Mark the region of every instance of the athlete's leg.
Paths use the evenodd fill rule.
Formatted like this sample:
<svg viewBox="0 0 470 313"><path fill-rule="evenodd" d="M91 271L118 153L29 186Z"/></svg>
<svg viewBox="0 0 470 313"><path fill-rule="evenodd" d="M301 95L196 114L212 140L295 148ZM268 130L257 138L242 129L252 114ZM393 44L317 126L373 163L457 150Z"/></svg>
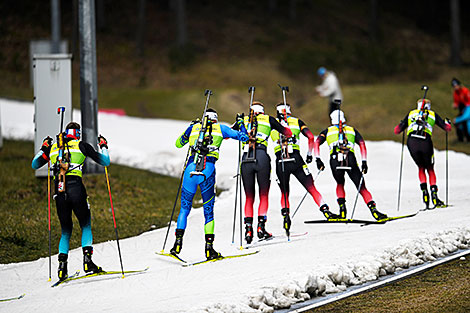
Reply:
<svg viewBox="0 0 470 313"><path fill-rule="evenodd" d="M290 170L291 166L289 165L293 162L285 162L284 164L284 168L283 168L281 163L278 158L278 160L276 160L276 172L279 183L279 185L281 192L281 207L284 208L289 208L289 194L290 174Z"/></svg>
<svg viewBox="0 0 470 313"><path fill-rule="evenodd" d="M203 173L207 174L206 175L206 179L200 183L200 186L203 203L205 222L204 230L206 235L209 234L214 234L214 213L213 211L215 199L215 176L216 176L214 163L207 163Z"/></svg>
<svg viewBox="0 0 470 313"><path fill-rule="evenodd" d="M258 184L260 201L258 211L258 216L262 216L266 217L268 209L269 203L270 176L271 170L271 161L269 157L264 150L257 149L257 160L258 160L256 165L257 173L256 175Z"/></svg>
<svg viewBox="0 0 470 313"><path fill-rule="evenodd" d="M255 195L255 162L250 162L248 163L242 163L241 168L241 176L245 193L246 198L244 210L245 212L245 218L253 218L253 206Z"/></svg>
<svg viewBox="0 0 470 313"><path fill-rule="evenodd" d="M316 204L320 207L324 204L323 198L316 188L314 184L313 178L312 175L309 170L307 165L302 161L303 164L296 169L293 173L293 174L298 180L306 189L308 192L313 198Z"/></svg>
<svg viewBox="0 0 470 313"><path fill-rule="evenodd" d="M67 203L65 193L57 193L57 196L55 197L57 212L61 227L61 236L59 244L59 254L63 254L67 255L69 251L69 243L73 228L72 213L72 206Z"/></svg>

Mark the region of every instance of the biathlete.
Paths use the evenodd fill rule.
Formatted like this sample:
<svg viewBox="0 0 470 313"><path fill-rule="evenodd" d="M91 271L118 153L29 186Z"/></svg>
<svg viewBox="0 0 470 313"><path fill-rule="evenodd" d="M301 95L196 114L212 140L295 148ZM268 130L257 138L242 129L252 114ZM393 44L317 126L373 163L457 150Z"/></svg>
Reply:
<svg viewBox="0 0 470 313"><path fill-rule="evenodd" d="M284 218L284 228L288 234L291 223L290 217L289 188L290 174L294 175L310 194L326 218L336 218L339 216L330 212L328 205L323 200L322 196L315 187L313 178L306 164L300 154L299 142L301 133L308 138L308 150L306 158L306 163L312 163L312 152L314 141L314 136L303 121L295 117L291 116L291 109L289 104L279 103L277 106L277 118L280 123L289 127L292 132L292 136L282 138L277 130L271 131L271 138L275 144L274 150L276 157L276 171L281 191L281 212Z"/></svg>
<svg viewBox="0 0 470 313"><path fill-rule="evenodd" d="M393 129L396 135L407 129L407 146L412 158L418 167L418 173L423 199L426 209L429 209L429 194L427 186L426 170L428 174L431 192L432 204L436 207L445 205L437 196L438 189L436 181L436 175L434 169L434 151L432 139L433 126L437 125L448 133L451 129L451 125L449 120L444 121L438 114L431 110L431 101L428 99L419 99L417 102L417 109L410 111L400 123Z"/></svg>
<svg viewBox="0 0 470 313"><path fill-rule="evenodd" d="M257 229L257 235L259 239L264 239L272 237L271 233L267 232L265 227L267 219L267 213L269 204L268 200L270 186L271 160L267 152L268 140L273 129L288 137L293 136L290 128L282 126L274 117L265 114L263 104L255 100L251 107L250 115L244 117L245 128L250 129L248 142L244 143L244 152L242 157L241 172L244 189L246 198L244 210L245 216L244 220L245 226L245 240L249 245L253 239L253 206L255 195L255 179L257 180L259 191L258 224ZM233 129L238 129L237 123Z"/></svg>
<svg viewBox="0 0 470 313"><path fill-rule="evenodd" d="M208 108L202 123L206 123L206 131L202 145L200 146L195 145L203 125L200 121L194 121L176 141L176 147L181 148L189 142L191 151L184 171L181 195L181 206L177 222L177 227L175 233L176 239L170 253L175 255L180 253L183 241L183 237L187 224L187 219L192 207L192 202L198 186L200 187L203 203L205 222L204 228L205 234L205 251L207 260L221 257L220 253L214 250L213 246L214 238L214 213L213 211L215 199L215 163L219 157L219 149L224 139L230 138L242 141L248 140L248 136L241 116L237 115L237 123L240 129L238 132L233 130L228 126L219 124L217 112L214 109Z"/></svg>
<svg viewBox="0 0 470 313"><path fill-rule="evenodd" d="M106 139L100 135L98 138L101 153L97 152L90 144L80 140L80 125L75 122L70 122L66 127L64 136L65 154L66 163L60 163L58 159L60 149L57 142L52 144L53 140L49 137L44 139L41 149L35 156L32 161L32 169L38 169L51 161L55 186L55 193L54 198L56 203L57 211L61 227L61 236L59 244L59 252L58 259L59 263L58 272L59 281L68 278L67 262L69 249L69 243L73 228L72 215L72 210L78 220L82 232L81 243L84 257L83 260L84 269L86 273L94 273L103 272L102 268L96 265L92 260L93 249L92 244L93 239L91 225L91 216L87 193L82 181L82 168L85 161L86 157L90 157L95 162L103 166L108 166L110 162L107 143ZM59 180L58 176L65 173L65 191L59 191Z"/></svg>
<svg viewBox="0 0 470 313"><path fill-rule="evenodd" d="M354 128L345 124L346 120L344 114L341 110L335 110L330 114L331 126L321 132L315 141L314 150L318 170L324 170L324 165L320 157L320 145L326 141L330 149L330 165L333 176L337 184L336 190L337 200L340 210L340 218L346 218L346 205L344 183L345 185L345 172L347 172L369 208L373 217L377 220L387 218L387 215L380 212L376 209L376 204L366 187L364 177L368 170L367 161L367 152L364 140L360 133ZM354 151L355 144L359 145L361 151L362 161L361 171L358 166Z"/></svg>

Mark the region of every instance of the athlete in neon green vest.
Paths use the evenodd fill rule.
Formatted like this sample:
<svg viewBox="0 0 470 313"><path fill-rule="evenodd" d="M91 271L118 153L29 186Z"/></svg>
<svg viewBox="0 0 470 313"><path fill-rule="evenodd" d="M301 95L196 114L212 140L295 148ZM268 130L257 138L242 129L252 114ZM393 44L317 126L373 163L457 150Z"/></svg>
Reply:
<svg viewBox="0 0 470 313"><path fill-rule="evenodd" d="M365 186L364 175L368 172L367 159L367 152L364 140L360 133L352 127L345 124L346 122L344 114L341 110L335 110L330 115L332 125L320 133L315 142L314 150L318 169L323 169L324 165L320 157L320 145L326 141L330 149L330 165L333 176L337 184L336 192L337 196L337 200L340 208L340 218L346 218L346 205L344 185L345 183L345 171L349 176L356 186L375 219L380 220L388 216L378 211L370 193ZM359 169L354 151L355 144L359 145L362 157L362 170ZM343 157L350 170L341 169ZM340 131L341 127L342 133Z"/></svg>
<svg viewBox="0 0 470 313"><path fill-rule="evenodd" d="M277 117L281 124L288 126L294 134L290 137L282 138L276 130L271 133L271 137L275 144L274 150L276 155L276 171L282 195L281 198L281 204L282 208L281 212L284 217L284 229L289 232L291 222L289 214L289 190L290 174L294 175L310 194L326 218L337 218L338 216L330 211L328 206L323 200L322 196L315 187L313 178L306 164L300 154L299 142L301 133L308 138L308 150L306 160L307 164L312 162L312 152L314 141L314 136L303 121L295 117L291 116L291 109L289 104L279 103L277 106ZM288 157L280 150L286 149L288 153Z"/></svg>
<svg viewBox="0 0 470 313"><path fill-rule="evenodd" d="M215 180L216 177L215 164L219 157L219 149L224 139L230 138L242 141L249 140L243 123L243 119L237 115L237 123L241 129L238 132L225 125L218 123L218 117L217 112L213 109L209 108L206 112L207 128L202 145L199 146L195 144L199 136L202 125L200 121L194 121L176 141L176 147L181 148L188 143L190 144L191 153L184 171L181 193L181 206L177 221L177 227L175 231L175 241L174 245L170 251L171 254L179 254L182 248L183 237L187 224L187 219L192 207L192 202L198 187L200 188L203 203L205 222L204 226L205 238L205 250L207 259L213 259L221 257L221 254L214 249L213 245L215 237L214 232L214 224ZM198 169L198 165L194 161L196 155L202 156L202 168Z"/></svg>
<svg viewBox="0 0 470 313"><path fill-rule="evenodd" d="M35 156L32 162L32 168L37 169L45 165L50 160L53 165L54 178L55 182L55 200L62 233L59 245L59 264L58 275L60 280L67 278L67 263L69 247L69 242L72 232L73 225L72 218L72 210L79 221L82 232L82 236L81 240L84 257L84 269L86 273L95 273L103 271L102 268L93 263L92 258L93 249L92 244L91 215L85 187L82 181L82 168L86 158L89 157L97 163L104 166L108 166L110 162L108 151L107 142L105 138L101 136L98 137L99 145L101 149L101 153L97 152L90 144L80 140L80 124L71 121L66 127L65 134L65 150L68 154L70 158L65 176L65 192L58 192L58 161L59 149L57 143L52 144L52 138L48 137L44 139L41 149Z"/></svg>
<svg viewBox="0 0 470 313"><path fill-rule="evenodd" d="M244 123L250 137L249 141L243 144L244 153L242 158L241 173L246 198L244 211L245 215L244 221L245 225L245 239L249 245L253 239L253 217L254 213L253 205L255 198L255 179L258 183L259 195L258 222L257 231L258 239L266 239L272 237L272 234L266 231L265 227L267 220L271 167L271 160L267 152L268 140L273 129L288 137L293 136L290 128L282 126L275 118L264 113L264 105L258 101L254 101L251 107L253 114L253 120L250 124L250 115L244 117ZM232 128L239 129L236 123Z"/></svg>
<svg viewBox="0 0 470 313"><path fill-rule="evenodd" d="M445 205L438 197L437 192L438 190L434 168L434 150L432 140L432 136L433 126L436 125L448 132L451 130L451 126L450 121L444 121L438 114L431 110L431 101L428 99L424 99L424 104L422 99L417 100L417 109L410 111L400 123L395 128L394 133L398 134L407 129L407 147L414 161L418 167L418 174L424 202L427 210L429 207L429 195L427 185L426 170L428 174L430 185L432 202L435 207L441 207Z"/></svg>

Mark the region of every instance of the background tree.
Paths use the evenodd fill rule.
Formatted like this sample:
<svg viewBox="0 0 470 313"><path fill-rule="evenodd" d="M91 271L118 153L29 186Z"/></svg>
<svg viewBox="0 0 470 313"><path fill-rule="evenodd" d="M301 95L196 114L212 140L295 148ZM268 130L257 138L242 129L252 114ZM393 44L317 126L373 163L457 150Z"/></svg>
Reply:
<svg viewBox="0 0 470 313"><path fill-rule="evenodd" d="M461 45L460 22L460 5L459 0L450 0L450 20L451 40L450 63L453 66L462 66L462 60L460 54Z"/></svg>

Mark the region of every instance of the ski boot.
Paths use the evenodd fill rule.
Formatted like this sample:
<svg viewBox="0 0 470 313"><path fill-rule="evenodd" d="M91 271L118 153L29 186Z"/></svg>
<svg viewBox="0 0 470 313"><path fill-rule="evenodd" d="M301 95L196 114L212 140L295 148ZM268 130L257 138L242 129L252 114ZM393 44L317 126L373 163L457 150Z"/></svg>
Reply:
<svg viewBox="0 0 470 313"><path fill-rule="evenodd" d="M251 217L245 217L244 222L245 220L245 239L247 243L247 244L251 244L251 243L253 239L253 225L252 227L253 222L253 218Z"/></svg>
<svg viewBox="0 0 470 313"><path fill-rule="evenodd" d="M431 192L431 196L432 202L434 206L434 208L439 207L445 207L444 201L443 203L438 197L437 194L438 189L437 185L432 185L430 186Z"/></svg>
<svg viewBox="0 0 470 313"><path fill-rule="evenodd" d="M346 219L347 211L346 212L345 198L338 198L337 201L339 205L340 218L345 219Z"/></svg>
<svg viewBox="0 0 470 313"><path fill-rule="evenodd" d="M176 229L175 233L175 237L176 237L174 245L170 251L170 254L176 255L180 253L182 248L182 244L184 232L186 230L182 229Z"/></svg>
<svg viewBox="0 0 470 313"><path fill-rule="evenodd" d="M207 260L218 259L216 258L221 258L222 256L219 252L215 251L213 247L214 235L215 234L206 234L205 237L206 242L205 247L205 251Z"/></svg>
<svg viewBox="0 0 470 313"><path fill-rule="evenodd" d="M267 239L272 237L272 234L267 232L265 228L266 218L265 216L260 216L258 217L258 221L257 234L259 239Z"/></svg>
<svg viewBox="0 0 470 313"><path fill-rule="evenodd" d="M60 253L58 257L59 262L58 273L58 277L60 281L61 281L65 280L68 276L67 264L68 254Z"/></svg>
<svg viewBox="0 0 470 313"><path fill-rule="evenodd" d="M380 220L385 219L388 217L386 214L379 212L376 208L376 204L374 201L370 201L367 205L369 208L371 212L371 213L376 220Z"/></svg>
<svg viewBox="0 0 470 313"><path fill-rule="evenodd" d="M289 214L289 208L282 208L281 211L281 213L284 218L283 224L283 228L284 228L288 236L289 236L290 231L291 221Z"/></svg>
<svg viewBox="0 0 470 313"><path fill-rule="evenodd" d="M421 183L420 186L422 191L423 201L425 204L425 210L428 210L430 208L429 205L429 194L427 188L427 184L425 183Z"/></svg>
<svg viewBox="0 0 470 313"><path fill-rule="evenodd" d="M83 257L84 269L85 273L98 273L103 272L103 269L95 264L92 260L93 248L90 246L86 247L81 248L83 249L84 259Z"/></svg>
<svg viewBox="0 0 470 313"><path fill-rule="evenodd" d="M340 218L340 216L331 212L327 204L323 204L320 208L320 210L326 218L327 220L332 219L336 219Z"/></svg>

